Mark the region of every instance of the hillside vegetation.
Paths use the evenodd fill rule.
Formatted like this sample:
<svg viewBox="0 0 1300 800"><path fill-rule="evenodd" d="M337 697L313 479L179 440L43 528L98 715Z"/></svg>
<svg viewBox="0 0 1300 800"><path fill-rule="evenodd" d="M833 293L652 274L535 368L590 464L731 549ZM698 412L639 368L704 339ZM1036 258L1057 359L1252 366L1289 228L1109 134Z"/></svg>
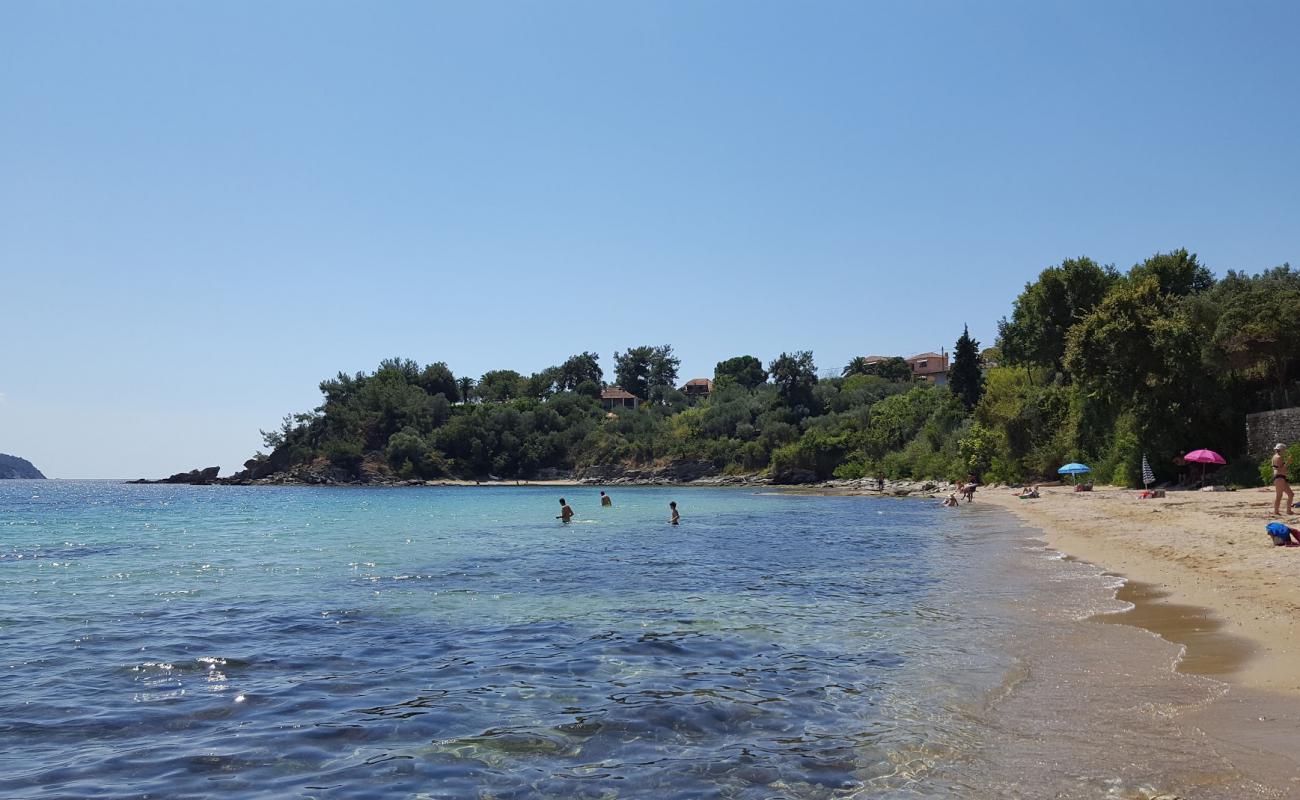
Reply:
<svg viewBox="0 0 1300 800"><path fill-rule="evenodd" d="M1014 301L994 347L982 351L964 330L955 343L948 387L916 382L902 359L874 364L856 358L831 378L820 377L811 352L784 353L767 363L743 354L717 363L712 396L695 400L678 391L678 361L669 345L635 347L615 355L613 381L607 379L594 353L581 353L531 376L501 368L474 379L454 376L446 364L395 358L383 361L373 373L341 374L320 384L324 402L311 412L288 416L277 430L264 433L267 449L247 464L251 476L308 467L354 477L370 472L413 478L530 478L544 472L613 464L638 465L687 460L705 462L721 473L765 473L790 482L870 476L1016 482L1051 476L1067 460L1093 464L1097 480L1135 484L1144 452L1161 480L1177 477L1179 453L1206 446L1234 459L1234 480L1256 482L1256 464L1243 460L1245 412L1298 401L1300 274L1285 265L1254 275L1231 271L1218 280L1194 255L1182 250L1156 255L1123 272L1083 257L1043 270ZM598 396L605 385L619 385L646 401L637 409L602 410Z"/></svg>

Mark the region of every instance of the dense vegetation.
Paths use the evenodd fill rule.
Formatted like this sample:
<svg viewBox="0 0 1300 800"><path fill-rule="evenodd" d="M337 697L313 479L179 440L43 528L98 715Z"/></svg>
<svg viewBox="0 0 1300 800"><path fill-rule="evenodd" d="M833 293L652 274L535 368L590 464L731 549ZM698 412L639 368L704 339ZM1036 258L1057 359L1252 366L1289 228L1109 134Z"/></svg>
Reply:
<svg viewBox="0 0 1300 800"><path fill-rule="evenodd" d="M687 460L709 461L721 472L768 472L787 481L866 476L963 478L973 473L986 481L1014 482L1052 476L1061 462L1079 460L1095 465L1098 480L1135 484L1144 452L1161 480L1182 472L1176 457L1190 448L1208 447L1234 458L1243 454L1245 412L1299 401L1300 274L1285 265L1254 276L1231 271L1219 281L1193 255L1181 250L1152 257L1123 273L1081 257L1044 270L1015 300L1011 315L1000 322L997 346L982 351L965 329L955 343L948 387L917 383L901 358L870 364L858 357L832 377L819 377L811 352L784 353L767 364L744 354L717 363L712 396L696 400L676 389L679 362L669 345L634 347L615 355L614 384L647 400L639 409L603 410L598 399L606 378L595 353L581 353L533 375L495 369L476 380L456 376L441 362L422 367L411 360L386 359L374 373L342 374L321 384L324 401L314 412L287 417L279 430L263 434L272 453L256 457L268 469L326 465L354 476L364 469L407 477L533 477L543 470ZM1243 462L1233 478L1253 482L1257 465Z"/></svg>

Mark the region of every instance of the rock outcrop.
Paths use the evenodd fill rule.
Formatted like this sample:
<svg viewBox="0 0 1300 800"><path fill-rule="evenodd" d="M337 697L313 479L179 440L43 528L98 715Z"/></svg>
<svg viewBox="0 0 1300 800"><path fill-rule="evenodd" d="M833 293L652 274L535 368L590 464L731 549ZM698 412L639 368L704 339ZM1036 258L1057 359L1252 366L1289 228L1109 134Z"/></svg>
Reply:
<svg viewBox="0 0 1300 800"><path fill-rule="evenodd" d="M717 469L709 461L675 461L665 465L638 467L619 465L594 465L580 469L574 475L580 483L593 484L636 484L649 483L654 484L691 482L717 475Z"/></svg>
<svg viewBox="0 0 1300 800"><path fill-rule="evenodd" d="M44 475L31 462L19 457L0 453L0 479L46 479Z"/></svg>
<svg viewBox="0 0 1300 800"><path fill-rule="evenodd" d="M802 468L790 468L783 470L774 472L772 476L774 483L785 485L803 485L817 483L819 479L817 475L814 471Z"/></svg>
<svg viewBox="0 0 1300 800"><path fill-rule="evenodd" d="M176 484L199 485L210 485L216 482L220 469L219 465L202 469L195 469L188 472L174 474L166 478L157 480L139 479L128 482L136 484Z"/></svg>

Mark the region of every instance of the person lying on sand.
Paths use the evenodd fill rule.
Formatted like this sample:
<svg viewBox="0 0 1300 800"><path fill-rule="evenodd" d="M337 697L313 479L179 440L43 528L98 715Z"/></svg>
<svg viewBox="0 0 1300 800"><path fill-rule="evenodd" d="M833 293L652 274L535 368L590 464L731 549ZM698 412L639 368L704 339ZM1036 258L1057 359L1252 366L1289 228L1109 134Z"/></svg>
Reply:
<svg viewBox="0 0 1300 800"><path fill-rule="evenodd" d="M561 514L555 518L562 520L563 523L569 523L574 515L574 513L570 506L567 504L564 498L560 498L559 502L561 506Z"/></svg>
<svg viewBox="0 0 1300 800"><path fill-rule="evenodd" d="M1021 498L1032 499L1040 498L1038 487L1039 486L1035 485L1031 487L1025 487L1016 495Z"/></svg>

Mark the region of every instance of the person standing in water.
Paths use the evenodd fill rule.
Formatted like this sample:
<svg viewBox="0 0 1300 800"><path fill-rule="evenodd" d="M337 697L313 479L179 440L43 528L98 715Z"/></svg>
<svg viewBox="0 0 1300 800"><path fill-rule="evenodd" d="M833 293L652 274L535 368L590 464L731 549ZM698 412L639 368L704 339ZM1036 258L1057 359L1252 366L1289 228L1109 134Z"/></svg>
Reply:
<svg viewBox="0 0 1300 800"><path fill-rule="evenodd" d="M680 516L677 507L676 501L671 501L669 504L671 511L671 516L670 523L673 525L679 525Z"/></svg>
<svg viewBox="0 0 1300 800"><path fill-rule="evenodd" d="M561 514L555 518L562 520L563 523L570 523L574 513L570 506L566 502L564 498L560 498L559 500L561 507Z"/></svg>
<svg viewBox="0 0 1300 800"><path fill-rule="evenodd" d="M1285 456L1286 445L1279 443L1275 445L1271 463L1275 491L1274 510L1274 515L1290 514L1292 505L1294 501L1294 495L1289 483L1288 467ZM1286 505L1284 509L1279 509L1284 495L1286 499Z"/></svg>
<svg viewBox="0 0 1300 800"><path fill-rule="evenodd" d="M612 507L612 500L604 491L600 491L600 502L602 507Z"/></svg>

